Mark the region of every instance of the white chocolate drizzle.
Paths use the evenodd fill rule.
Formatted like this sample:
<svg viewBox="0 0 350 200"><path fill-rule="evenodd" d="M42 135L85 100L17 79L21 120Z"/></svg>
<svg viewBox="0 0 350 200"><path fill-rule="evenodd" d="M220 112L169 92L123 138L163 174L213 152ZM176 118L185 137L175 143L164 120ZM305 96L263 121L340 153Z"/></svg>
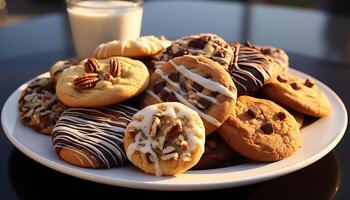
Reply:
<svg viewBox="0 0 350 200"><path fill-rule="evenodd" d="M130 127L139 131L135 137L135 142L131 143L126 150L126 155L130 161L135 151L139 151L146 155L149 154L150 160L154 163L155 175L160 177L162 174L162 170L160 166L160 156L152 148L152 142L154 141L150 135L149 135L153 120L153 117L158 114L169 117L174 120L177 119L184 120L184 118L188 119L189 126L182 126L183 130L180 134L186 139L189 146L189 152L193 151L196 146L200 145L200 150L203 154L204 150L205 137L204 124L199 124L192 119L196 117L199 118L198 114L184 105L180 103L174 102L164 102L166 103L156 104L146 107L134 115L134 117L127 129ZM139 117L142 116L143 120L139 121L134 119ZM166 110L160 110L160 106Z"/></svg>

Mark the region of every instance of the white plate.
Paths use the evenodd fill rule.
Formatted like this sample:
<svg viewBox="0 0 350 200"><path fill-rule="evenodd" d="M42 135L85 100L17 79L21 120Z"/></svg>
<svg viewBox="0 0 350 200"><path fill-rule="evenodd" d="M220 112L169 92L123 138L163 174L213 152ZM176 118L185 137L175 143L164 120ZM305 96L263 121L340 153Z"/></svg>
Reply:
<svg viewBox="0 0 350 200"><path fill-rule="evenodd" d="M333 111L331 115L320 119L308 126L302 129L302 147L297 153L290 157L281 161L270 163L248 163L230 167L208 170L191 170L185 173L175 177L155 177L144 173L131 166L127 166L110 169L88 169L76 167L66 163L58 158L52 148L51 141L51 137L36 133L35 131L22 125L18 117L17 104L21 91L25 88L25 84L18 88L7 100L3 108L1 118L3 128L9 140L22 152L34 160L55 170L77 177L88 180L117 186L146 189L159 190L198 190L224 188L245 185L260 182L290 173L311 164L321 158L334 148L341 139L345 131L347 124L347 113L344 104L336 94L324 84L316 80L318 86L328 97L332 105ZM311 77L303 73L292 69L290 73L305 77Z"/></svg>

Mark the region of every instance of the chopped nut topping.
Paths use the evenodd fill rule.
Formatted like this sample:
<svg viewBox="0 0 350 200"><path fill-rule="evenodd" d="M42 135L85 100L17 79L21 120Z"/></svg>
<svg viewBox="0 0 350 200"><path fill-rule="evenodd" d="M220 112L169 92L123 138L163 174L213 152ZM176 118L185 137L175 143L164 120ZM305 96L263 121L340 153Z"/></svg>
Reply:
<svg viewBox="0 0 350 200"><path fill-rule="evenodd" d="M110 74L114 77L120 77L121 75L121 67L122 67L119 60L115 59L110 59L109 64L110 62Z"/></svg>
<svg viewBox="0 0 350 200"><path fill-rule="evenodd" d="M144 117L143 115L135 115L134 114L133 119L139 122L143 121Z"/></svg>
<svg viewBox="0 0 350 200"><path fill-rule="evenodd" d="M176 150L176 148L172 146L168 146L164 148L162 152L164 154L168 154Z"/></svg>
<svg viewBox="0 0 350 200"><path fill-rule="evenodd" d="M177 152L173 152L175 153L165 154L167 155L162 155L161 158L163 160L168 160L172 159L177 160L179 155L178 154Z"/></svg>
<svg viewBox="0 0 350 200"><path fill-rule="evenodd" d="M104 80L109 81L111 81L113 79L110 73L104 73L103 76Z"/></svg>
<svg viewBox="0 0 350 200"><path fill-rule="evenodd" d="M94 73L89 73L82 76L80 76L73 81L73 85L78 89L89 89L95 87L96 84L99 80L98 74Z"/></svg>
<svg viewBox="0 0 350 200"><path fill-rule="evenodd" d="M152 137L155 137L157 132L157 129L160 123L160 119L156 116L153 116L153 120L151 128L149 135Z"/></svg>
<svg viewBox="0 0 350 200"><path fill-rule="evenodd" d="M188 143L184 140L182 141L181 142L181 149L184 151L190 150L189 149Z"/></svg>
<svg viewBox="0 0 350 200"><path fill-rule="evenodd" d="M165 136L170 137L178 136L182 131L182 123L180 119L176 119L171 125L165 128L163 132Z"/></svg>
<svg viewBox="0 0 350 200"><path fill-rule="evenodd" d="M94 58L90 58L85 62L84 66L85 68L85 72L90 73L99 73L101 71L97 60Z"/></svg>

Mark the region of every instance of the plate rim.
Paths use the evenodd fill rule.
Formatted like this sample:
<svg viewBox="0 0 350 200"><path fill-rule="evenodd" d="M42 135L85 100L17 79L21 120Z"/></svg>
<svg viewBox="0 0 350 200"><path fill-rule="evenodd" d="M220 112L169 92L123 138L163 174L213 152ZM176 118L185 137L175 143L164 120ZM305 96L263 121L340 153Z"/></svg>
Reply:
<svg viewBox="0 0 350 200"><path fill-rule="evenodd" d="M115 186L139 189L157 190L180 191L218 189L240 186L256 183L275 178L301 169L315 162L326 155L328 153L339 143L346 131L348 120L348 114L345 105L338 95L330 88L325 84L312 76L298 70L291 68L292 74L300 75L303 77L307 76L317 81L318 86L319 85L333 96L343 112L344 121L341 128L334 138L335 139L330 140L322 150L305 159L300 162L294 163L289 166L255 176L251 176L240 181L228 180L213 183L207 182L208 183L186 184L181 184L149 182L143 182L128 180L128 181L119 179L119 180L109 177L102 177L102 178L95 174L82 171L64 166L57 165L56 163L51 160L33 152L23 144L18 141L8 129L5 123L5 111L10 104L9 100L15 96L19 92L20 88L24 87L27 83L38 77L47 76L48 72L39 75L28 81L15 89L7 99L3 106L1 114L1 121L4 132L6 136L13 145L24 154L39 163L56 171L86 180Z"/></svg>

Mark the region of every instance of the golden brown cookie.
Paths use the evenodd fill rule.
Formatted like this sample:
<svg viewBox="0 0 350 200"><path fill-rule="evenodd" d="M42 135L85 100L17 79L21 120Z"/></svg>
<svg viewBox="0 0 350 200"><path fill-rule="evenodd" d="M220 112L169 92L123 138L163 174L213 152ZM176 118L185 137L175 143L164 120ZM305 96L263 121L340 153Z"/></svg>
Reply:
<svg viewBox="0 0 350 200"><path fill-rule="evenodd" d="M299 126L293 116L283 108L271 101L247 96L240 96L237 101L235 112L235 114L232 114L218 130L219 135L237 152L244 156L253 160L267 162L281 160L293 154L300 148L301 142L301 137L299 129Z"/></svg>
<svg viewBox="0 0 350 200"><path fill-rule="evenodd" d="M160 61L167 61L173 58L185 55L202 55L215 61L226 67L229 65L233 57L233 53L231 48L230 48L229 44L220 37L214 34L206 33L200 33L202 34L189 35L177 40L173 41L172 45L162 52L159 58Z"/></svg>
<svg viewBox="0 0 350 200"><path fill-rule="evenodd" d="M149 74L146 66L142 62L123 57L113 57L103 60L99 60L92 58L87 59L81 62L81 64L67 69L63 71L58 80L56 88L59 99L65 104L71 107L89 107L104 106L118 103L135 96L145 90L149 82Z"/></svg>
<svg viewBox="0 0 350 200"><path fill-rule="evenodd" d="M123 165L127 159L123 144L124 133L133 116L138 110L128 105L119 104L111 106L94 108L70 108L63 112L53 130L52 135L53 148L61 159L69 163L80 167L91 168L109 168Z"/></svg>
<svg viewBox="0 0 350 200"><path fill-rule="evenodd" d="M206 137L205 147L205 151L197 165L192 168L193 169L203 170L206 169L220 168L229 166L241 163L244 159L231 148L222 140L219 135L215 133Z"/></svg>
<svg viewBox="0 0 350 200"><path fill-rule="evenodd" d="M280 75L269 84L265 86L261 89L262 94L263 94L270 99L284 106L288 107L297 111L301 113L316 117L321 117L330 114L331 110L331 106L329 101L327 97L323 92L319 90L316 84L310 79L304 79L300 77L287 74L283 74L285 75Z"/></svg>
<svg viewBox="0 0 350 200"><path fill-rule="evenodd" d="M160 66L152 73L150 83L145 95L144 102L145 107L159 102L180 102L193 109L200 115L203 121L207 135L215 131L227 118L234 107L236 99L236 89L229 75L221 65L203 56L195 56L185 55L187 56L178 57L171 60Z"/></svg>
<svg viewBox="0 0 350 200"><path fill-rule="evenodd" d="M53 64L50 70L50 75L51 79L57 82L58 79L61 73L66 69L72 66L79 64L79 61L77 59L73 58L65 60L59 60Z"/></svg>
<svg viewBox="0 0 350 200"><path fill-rule="evenodd" d="M23 91L20 98L18 103L19 115L20 119L25 125L34 129L39 132L44 134L51 135L52 130L62 112L66 109L66 106L58 100L55 90L55 82L49 78L37 78L28 85Z"/></svg>
<svg viewBox="0 0 350 200"><path fill-rule="evenodd" d="M188 107L180 103L174 102L167 102L148 106L135 114L125 133L124 146L128 159L136 166L145 172L150 174L154 174L158 176L165 175L171 176L184 172L197 164L204 151L205 133L203 123L197 113Z"/></svg>
<svg viewBox="0 0 350 200"><path fill-rule="evenodd" d="M117 40L102 44L97 47L94 52L94 57L99 59L103 59L108 58L114 56L120 56L132 58L148 58L154 56L171 45L170 41L162 37L160 38L151 35L149 36L143 36L137 39Z"/></svg>

